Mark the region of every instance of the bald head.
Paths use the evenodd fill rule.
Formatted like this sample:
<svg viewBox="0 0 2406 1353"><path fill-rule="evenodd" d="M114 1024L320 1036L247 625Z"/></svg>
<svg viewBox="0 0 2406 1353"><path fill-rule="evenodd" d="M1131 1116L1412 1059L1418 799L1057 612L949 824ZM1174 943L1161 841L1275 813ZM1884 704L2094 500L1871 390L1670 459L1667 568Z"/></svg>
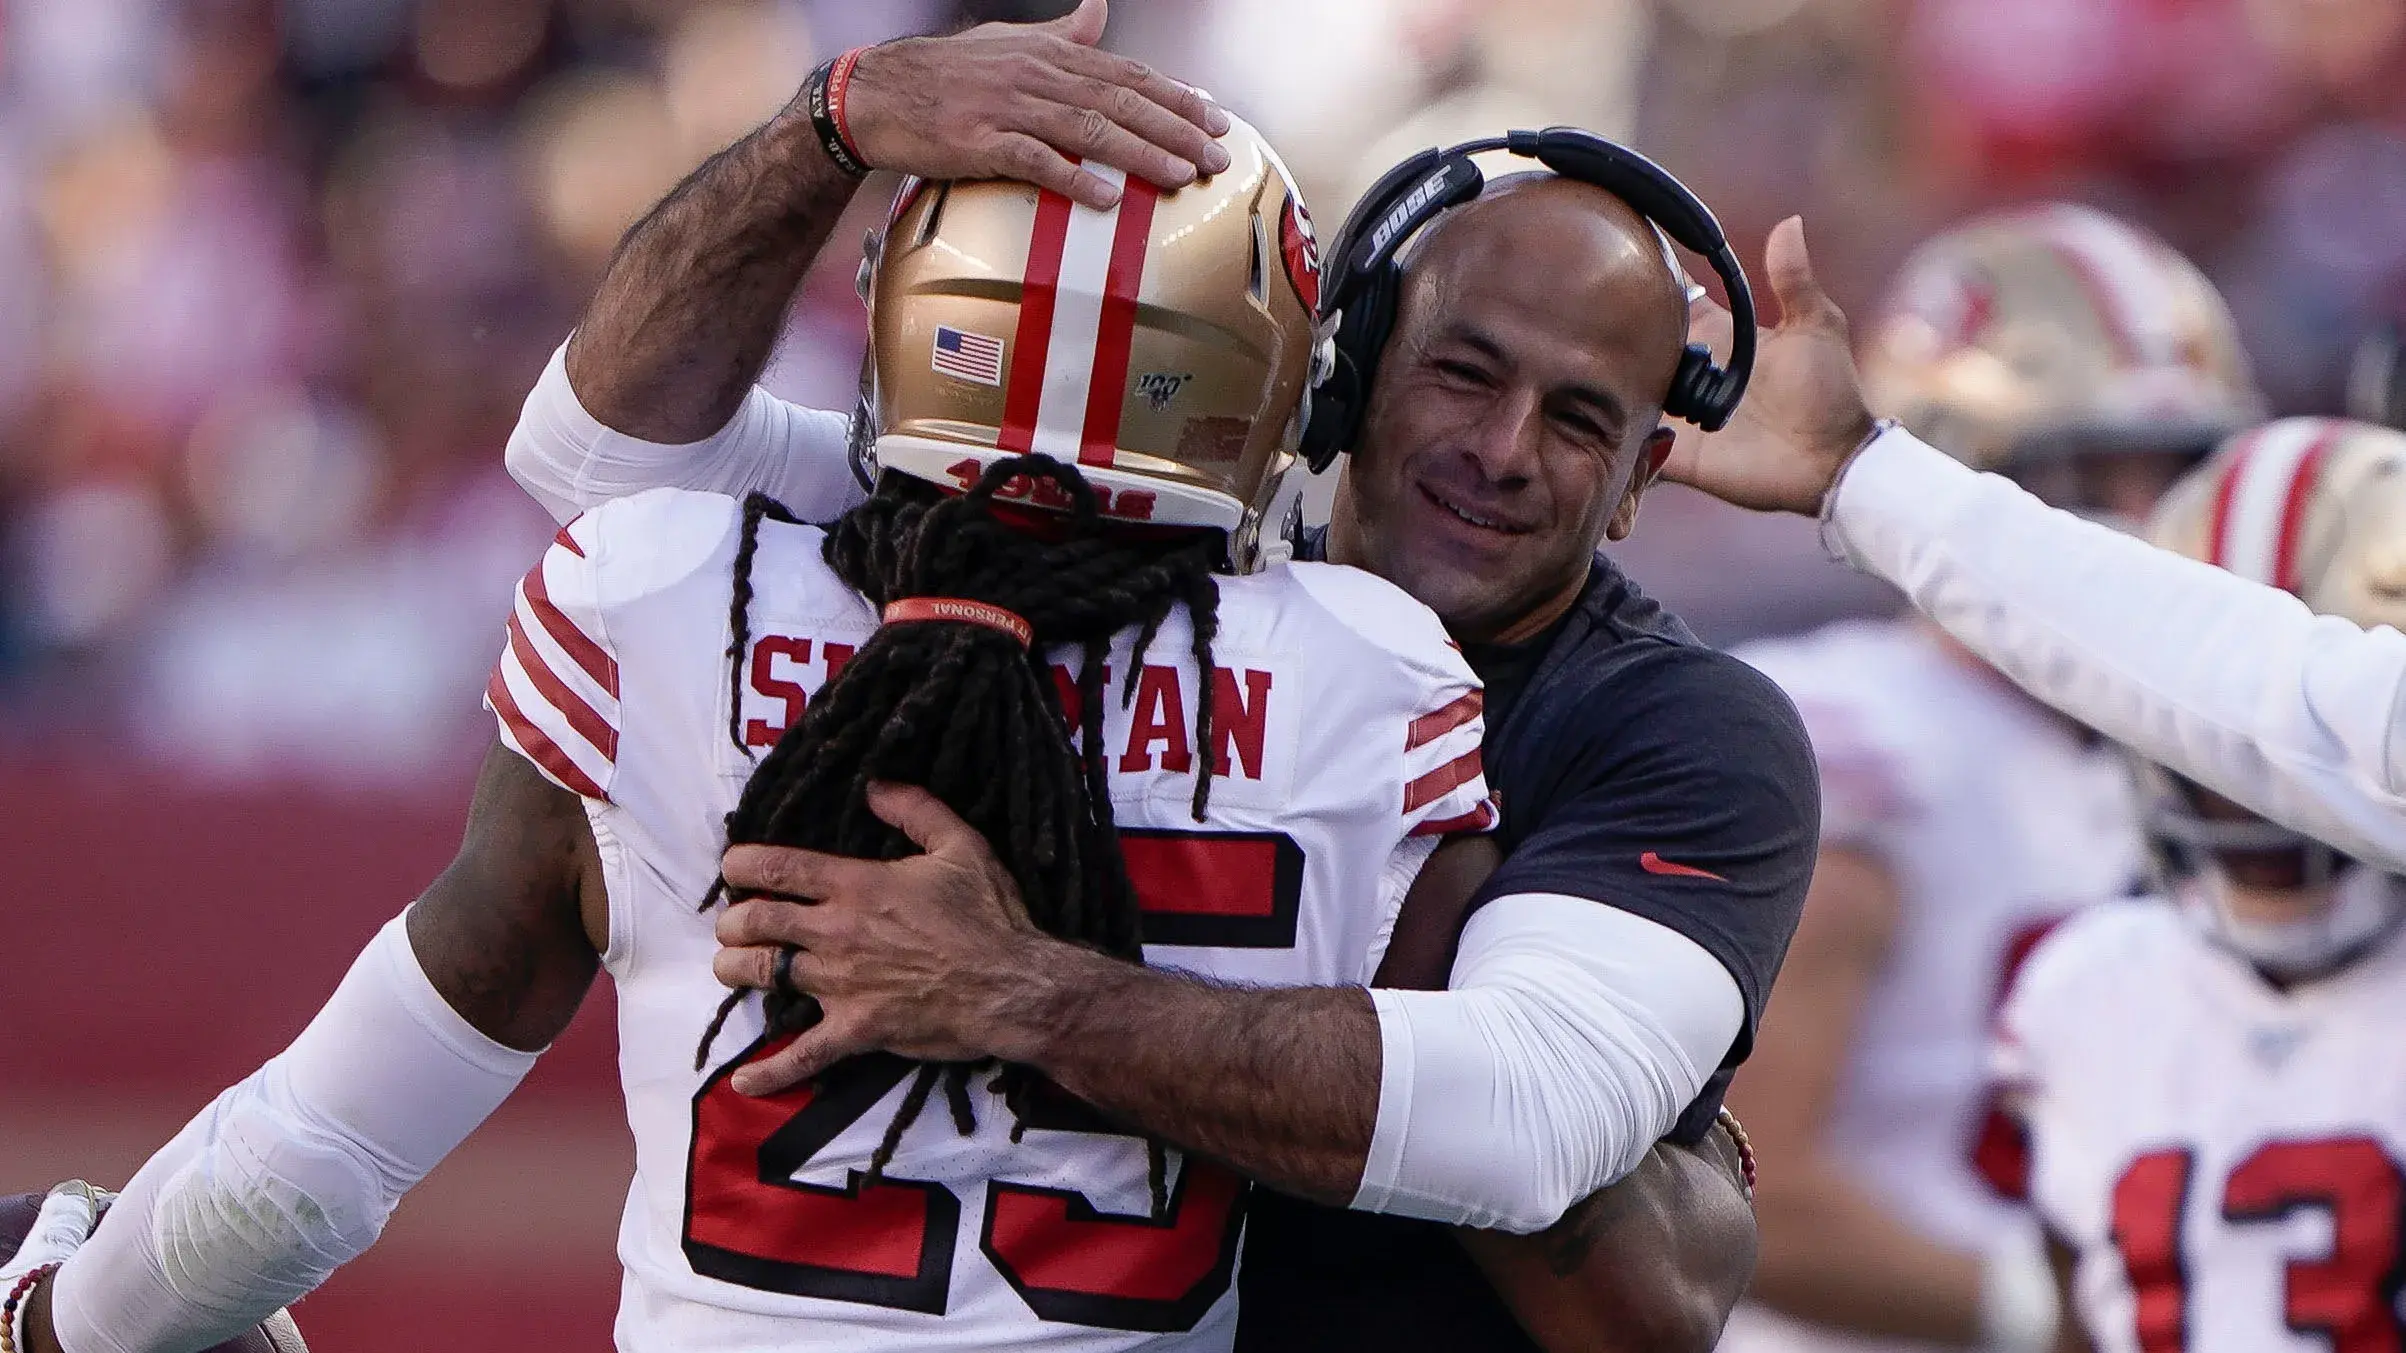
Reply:
<svg viewBox="0 0 2406 1353"><path fill-rule="evenodd" d="M1496 180L1478 199L1442 216L1413 244L1391 337L1381 355L1332 536L1332 558L1368 566L1429 604L1462 638L1510 640L1542 628L1577 596L1597 544L1633 526L1639 498L1670 445L1661 409L1687 340L1687 304L1682 282L1653 227L1616 196L1591 185L1547 173Z"/></svg>
<svg viewBox="0 0 2406 1353"><path fill-rule="evenodd" d="M1657 229L1619 197L1597 186L1544 171L1529 171L1492 179L1478 199L1440 217L1411 245L1404 262L1413 285L1445 285L1467 276L1500 280L1509 273L1524 273L1545 290L1574 290L1579 296L1651 321L1649 331L1673 337L1673 361L1685 341L1688 308L1684 281Z"/></svg>

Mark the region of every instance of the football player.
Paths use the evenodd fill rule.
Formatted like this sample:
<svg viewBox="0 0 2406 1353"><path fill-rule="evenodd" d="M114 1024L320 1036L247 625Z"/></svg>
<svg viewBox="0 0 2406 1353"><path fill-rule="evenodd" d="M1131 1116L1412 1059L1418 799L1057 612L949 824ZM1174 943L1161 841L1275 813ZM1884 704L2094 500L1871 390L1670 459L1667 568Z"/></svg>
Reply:
<svg viewBox="0 0 2406 1353"><path fill-rule="evenodd" d="M2121 760L1918 619L1843 623L1804 638L1740 649L1798 702L1820 759L1824 797L1822 848L1804 918L1779 984L1778 1006L1732 1101L1775 1168L1757 1195L1763 1241L1752 1306L1734 1319L1728 1347L1747 1350L1865 1347L1873 1338L2041 1350L2055 1328L2051 1286L2033 1233L2014 1203L2019 1140L1982 1105L1987 1024L2013 967L2048 926L2078 906L2130 892L2144 874L2137 811ZM1906 263L1863 348L1869 403L1968 465L2005 472L2051 503L2116 523L2137 523L2167 484L2260 410L2228 310L2203 275L2158 238L2088 208L2050 204L1981 218L1928 241Z"/></svg>
<svg viewBox="0 0 2406 1353"><path fill-rule="evenodd" d="M2336 1350L2399 1348L2406 1331L2400 1307L2401 1218L2406 1216L2406 963L2406 894L2398 880L2159 770L2149 820L2171 883L2166 895L2096 907L2049 936L2022 971L2003 1013L1996 1067L2033 1144L2032 1197L2057 1251L2065 1304L2098 1350L2256 1350L2317 1342ZM2406 622L2406 435L2354 422L2293 418L2240 436L2167 498L2150 531L2157 544L2294 594L2315 610L2371 626Z"/></svg>
<svg viewBox="0 0 2406 1353"><path fill-rule="evenodd" d="M1431 612L1369 573L1318 564L1254 571L1289 466L1315 350L1311 254L1277 248L1303 210L1269 146L1240 123L1221 139L1233 169L1178 193L1142 194L1150 235L1012 184L921 184L901 197L864 288L874 316L875 494L826 528L797 524L772 501L666 489L611 503L571 523L523 583L486 699L498 722L459 859L415 904L381 931L300 1039L210 1106L141 1171L35 1302L28 1346L79 1353L197 1348L231 1336L304 1293L373 1241L395 1202L510 1093L604 967L617 985L622 1076L638 1161L621 1231L620 1345L640 1348L1227 1347L1246 1183L1215 1164L1163 1152L1012 1069L859 1057L787 1095L737 1094L733 1075L811 1026L808 1000L723 998L711 971L720 854L731 839L898 857L914 797L932 793L992 843L1036 926L1105 951L1239 984L1365 985L1426 913L1451 937L1484 843L1496 814L1480 771L1481 689ZM1516 989L1578 988L1579 959L1491 926L1464 939L1457 971L1542 966ZM1056 380L1028 410L1008 398L986 336L1037 331ZM1103 260L1108 300L1090 312L1023 283L1050 238L1064 270ZM1070 464L1022 452L1029 431L1051 444L1067 427ZM1122 375L1180 372L1175 391ZM1146 268L1150 237L1179 243Z"/></svg>

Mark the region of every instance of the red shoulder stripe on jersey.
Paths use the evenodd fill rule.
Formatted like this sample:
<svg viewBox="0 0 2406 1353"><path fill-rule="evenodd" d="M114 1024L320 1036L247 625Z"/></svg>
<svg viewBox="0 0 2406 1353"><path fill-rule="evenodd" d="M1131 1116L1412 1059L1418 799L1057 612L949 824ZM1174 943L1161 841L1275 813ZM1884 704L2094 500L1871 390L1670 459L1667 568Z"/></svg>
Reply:
<svg viewBox="0 0 2406 1353"><path fill-rule="evenodd" d="M1426 820L1413 827L1408 834L1414 836L1485 832L1496 826L1498 815L1494 801L1484 800L1470 812L1447 818Z"/></svg>
<svg viewBox="0 0 2406 1353"><path fill-rule="evenodd" d="M1403 812L1410 813L1440 799L1455 789L1477 778L1483 771L1482 752L1475 748L1438 768L1411 781L1406 787Z"/></svg>
<svg viewBox="0 0 2406 1353"><path fill-rule="evenodd" d="M507 625L511 653L520 669L544 700L566 719L570 726L608 760L614 762L618 740L618 729L604 718L580 695L567 685L553 672L527 636L517 613L512 613Z"/></svg>
<svg viewBox="0 0 2406 1353"><path fill-rule="evenodd" d="M576 541L569 531L573 521L568 525L563 525L556 534L554 543L581 558L585 557L585 552L580 543Z"/></svg>
<svg viewBox="0 0 2406 1353"><path fill-rule="evenodd" d="M1159 191L1151 184L1131 174L1124 185L1107 272L1078 460L1083 464L1109 467L1114 463L1124 407L1128 397L1127 382L1139 293Z"/></svg>
<svg viewBox="0 0 2406 1353"><path fill-rule="evenodd" d="M486 696L502 723L504 734L515 748L553 776L557 782L586 797L607 802L608 795L552 741L539 727L528 720L510 695L501 669L497 666L488 682Z"/></svg>
<svg viewBox="0 0 2406 1353"><path fill-rule="evenodd" d="M615 700L619 694L619 673L616 661L549 600L544 575L544 564L539 562L524 578L522 593L537 620L560 647Z"/></svg>
<svg viewBox="0 0 2406 1353"><path fill-rule="evenodd" d="M2334 419L2326 425L2302 454L2288 486L2274 555L2275 587L2296 594L2302 586L2298 550L2306 513L2324 461L2346 426Z"/></svg>
<svg viewBox="0 0 2406 1353"><path fill-rule="evenodd" d="M1422 715L1411 723L1407 732L1406 751L1416 750L1443 735L1466 724L1483 713L1483 691L1473 690L1431 713Z"/></svg>

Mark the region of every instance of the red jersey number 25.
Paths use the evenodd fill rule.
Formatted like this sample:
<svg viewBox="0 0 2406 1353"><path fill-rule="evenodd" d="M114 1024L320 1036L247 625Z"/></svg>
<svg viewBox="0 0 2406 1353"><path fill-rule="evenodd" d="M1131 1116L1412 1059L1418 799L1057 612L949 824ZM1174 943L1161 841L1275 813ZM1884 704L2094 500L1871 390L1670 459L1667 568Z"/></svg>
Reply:
<svg viewBox="0 0 2406 1353"><path fill-rule="evenodd" d="M696 1273L756 1289L942 1315L946 1307L963 1206L947 1184L888 1175L871 1185L854 1169L844 1188L795 1182L795 1171L917 1069L915 1064L884 1053L850 1059L802 1090L762 1100L737 1094L727 1080L734 1068L771 1055L792 1038L763 1039L709 1079L695 1099L683 1248ZM1191 1329L1230 1287L1247 1184L1220 1167L1189 1156L1160 1219L1101 1213L1080 1193L992 1181L979 1231L979 1250L1039 1318L1116 1329L1169 1333ZM1037 1122L1035 1128L1072 1127L1070 1123Z"/></svg>

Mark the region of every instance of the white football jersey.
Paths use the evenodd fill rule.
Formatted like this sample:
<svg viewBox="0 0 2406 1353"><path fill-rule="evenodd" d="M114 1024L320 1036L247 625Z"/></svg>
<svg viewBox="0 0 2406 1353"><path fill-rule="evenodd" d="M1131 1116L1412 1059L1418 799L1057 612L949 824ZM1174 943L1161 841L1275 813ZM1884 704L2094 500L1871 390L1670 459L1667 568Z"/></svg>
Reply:
<svg viewBox="0 0 2406 1353"><path fill-rule="evenodd" d="M2122 760L1915 621L1840 623L1799 639L1750 645L1738 654L1774 678L1798 705L1812 739L1822 778L1824 844L1860 847L1888 864L1902 905L1889 958L1867 993L1827 1128L1830 1152L1897 1215L1939 1242L1984 1251L2028 1232L2028 1217L1981 1170L2009 1169L2018 1153L1988 1101L1985 1059L1992 1019L2013 968L2051 925L2076 908L2134 891L2146 865L2136 794ZM1745 1350L1903 1347L1837 1337L1760 1308L1746 1308L1725 1346Z"/></svg>
<svg viewBox="0 0 2406 1353"><path fill-rule="evenodd" d="M626 1272L616 1337L624 1350L1130 1349L1228 1347L1245 1184L1222 1169L1175 1155L1168 1216L1150 1219L1146 1145L1066 1103L1044 1105L1015 1145L1010 1110L980 1077L974 1134L961 1136L939 1097L906 1132L882 1183L864 1188L861 1174L908 1086L912 1066L890 1058L857 1058L810 1087L766 1101L733 1094L723 1068L767 1050L758 1000L740 1007L697 1072L694 1045L724 992L711 975L713 917L699 911L724 847L723 826L754 764L877 627L876 613L824 565L818 528L763 523L754 565L749 648L731 673L729 608L741 513L728 497L665 488L607 504L570 524L521 587L503 658L486 692L506 742L585 801L608 881L611 933L604 964L617 983L622 1079L638 1160L618 1246ZM1215 979L1272 985L1365 983L1379 964L1405 891L1442 833L1489 828L1496 818L1480 768L1481 688L1433 615L1391 585L1351 568L1302 565L1221 580L1214 672L1197 672L1182 611L1160 628L1128 704L1118 698L1134 634L1113 647L1105 732L1114 808L1144 908L1147 961ZM1200 680L1214 682L1215 748L1189 745ZM1206 820L1191 817L1192 770L1202 754L1218 758Z"/></svg>
<svg viewBox="0 0 2406 1353"><path fill-rule="evenodd" d="M2033 1199L2047 1225L2078 1252L2074 1303L2100 1353L2240 1353L2396 1350L2406 1343L2399 1298L2406 1261L2400 1229L2406 1209L2406 934L2330 977L2283 993L2209 936L2183 904L2150 898L2096 909L2069 923L2042 945L2015 984L1997 1049L1998 1076L2014 1090L2033 1137ZM2386 875L2356 872L2343 886L2395 887Z"/></svg>

